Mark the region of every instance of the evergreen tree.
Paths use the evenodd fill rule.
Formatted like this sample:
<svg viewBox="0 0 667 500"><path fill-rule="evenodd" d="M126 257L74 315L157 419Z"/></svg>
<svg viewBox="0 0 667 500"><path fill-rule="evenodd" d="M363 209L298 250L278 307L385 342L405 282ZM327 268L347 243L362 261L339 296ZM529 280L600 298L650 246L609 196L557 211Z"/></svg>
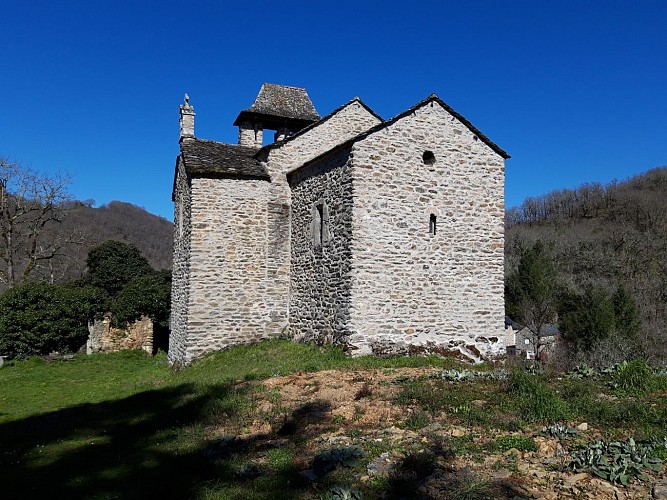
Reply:
<svg viewBox="0 0 667 500"><path fill-rule="evenodd" d="M584 292L580 294L572 293L565 295L562 299L560 307L559 327L565 339L572 343L578 348L589 352L598 342L610 336L616 327L616 320L613 301L601 288L587 287Z"/></svg>
<svg viewBox="0 0 667 500"><path fill-rule="evenodd" d="M531 248L522 249L517 270L509 276L505 290L506 304L506 313L516 321L530 328L533 333L532 342L537 353L539 353L543 343L540 334L545 324L554 322L557 316L557 294L556 273L552 262L547 253L545 246L541 241L537 241Z"/></svg>
<svg viewBox="0 0 667 500"><path fill-rule="evenodd" d="M620 333L629 337L634 337L638 332L640 328L640 323L635 302L632 297L622 285L619 285L612 297L616 326Z"/></svg>

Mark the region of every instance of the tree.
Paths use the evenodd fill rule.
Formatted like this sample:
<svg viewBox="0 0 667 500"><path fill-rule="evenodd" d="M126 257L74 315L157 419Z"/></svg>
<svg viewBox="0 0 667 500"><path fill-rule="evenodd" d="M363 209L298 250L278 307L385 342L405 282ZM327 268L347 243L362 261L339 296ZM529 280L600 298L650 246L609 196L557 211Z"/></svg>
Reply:
<svg viewBox="0 0 667 500"><path fill-rule="evenodd" d="M88 271L84 278L84 282L105 291L113 298L133 279L139 277L150 274L154 272L147 260L134 245L110 240L91 250L86 260Z"/></svg>
<svg viewBox="0 0 667 500"><path fill-rule="evenodd" d="M588 286L582 294L571 293L564 296L562 300L560 310L559 326L566 340L573 343L579 349L590 352L597 343L608 337L615 331L616 323L613 300L601 289Z"/></svg>
<svg viewBox="0 0 667 500"><path fill-rule="evenodd" d="M557 316L557 298L558 288L556 282L556 272L542 242L538 240L531 248L522 249L517 270L508 277L505 290L506 304L506 313L516 321L526 326L531 330L533 338L531 339L537 358L544 344L542 334L544 325L555 321Z"/></svg>
<svg viewBox="0 0 667 500"><path fill-rule="evenodd" d="M171 296L171 271L153 271L148 274L132 279L118 294L112 302L111 309L112 318L117 325L124 325L137 320L142 316L148 316L154 324L164 328L168 328Z"/></svg>
<svg viewBox="0 0 667 500"><path fill-rule="evenodd" d="M639 317L634 300L624 287L619 286L611 297L617 329L624 335L628 337L634 337L639 332L640 326Z"/></svg>
<svg viewBox="0 0 667 500"><path fill-rule="evenodd" d="M51 261L59 252L63 245L68 239L61 236L45 238L44 233L46 228L60 223L65 215L65 203L69 198L67 190L69 178L63 175L49 176L35 172L7 159L0 158L0 283L10 288L27 281L30 275L40 264Z"/></svg>

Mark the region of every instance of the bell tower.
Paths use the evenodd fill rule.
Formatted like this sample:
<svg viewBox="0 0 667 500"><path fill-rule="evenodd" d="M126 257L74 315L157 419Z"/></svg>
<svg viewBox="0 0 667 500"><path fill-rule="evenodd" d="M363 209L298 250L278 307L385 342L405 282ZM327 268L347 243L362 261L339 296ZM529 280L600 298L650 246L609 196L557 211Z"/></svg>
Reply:
<svg viewBox="0 0 667 500"><path fill-rule="evenodd" d="M274 84L264 83L261 88L254 102L248 109L241 111L234 123L234 125L239 127L239 145L248 147L261 148L262 146L264 129L275 130L274 141L281 141L305 127L320 119L305 89Z"/></svg>

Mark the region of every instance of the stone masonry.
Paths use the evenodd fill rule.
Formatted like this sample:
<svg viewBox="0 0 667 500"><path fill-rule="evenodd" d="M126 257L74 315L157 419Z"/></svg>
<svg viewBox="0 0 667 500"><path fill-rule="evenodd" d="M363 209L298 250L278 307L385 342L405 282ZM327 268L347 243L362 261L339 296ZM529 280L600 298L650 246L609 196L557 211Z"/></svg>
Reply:
<svg viewBox="0 0 667 500"><path fill-rule="evenodd" d="M126 328L116 328L111 325L111 319L109 315L105 315L102 319L97 319L89 324L89 336L86 346L86 352L89 354L100 352L116 352L129 349L142 349L151 355L153 352L153 323L151 319L147 317L141 317L140 319L128 324Z"/></svg>
<svg viewBox="0 0 667 500"><path fill-rule="evenodd" d="M303 89L265 84L253 105L237 117L240 142L237 146L194 138L194 110L187 99L181 107L181 150L176 163L173 197L175 204L175 233L171 331L168 360L173 364L186 364L205 353L241 343L282 336L310 342L340 344L355 354L433 352L477 361L503 354L503 267L504 159L510 157L435 95L386 122L356 98L321 119ZM266 129L277 130L274 143L262 146L257 139Z"/></svg>

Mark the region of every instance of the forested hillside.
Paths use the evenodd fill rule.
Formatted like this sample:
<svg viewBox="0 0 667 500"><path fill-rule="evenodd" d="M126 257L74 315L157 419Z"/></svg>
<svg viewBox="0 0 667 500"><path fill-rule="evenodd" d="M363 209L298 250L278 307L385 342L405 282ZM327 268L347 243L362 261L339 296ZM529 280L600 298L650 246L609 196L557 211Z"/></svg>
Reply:
<svg viewBox="0 0 667 500"><path fill-rule="evenodd" d="M506 215L506 279L516 273L521 257L539 241L543 244L540 249L555 271L551 278L555 289L555 321L563 320L562 301L564 296L593 297L601 300L610 298L620 288L628 292L636 307L640 324L638 336L627 340L648 350L664 352L667 333L667 167L654 169L623 182L613 182L607 185L587 184L575 189L555 191L544 196L529 198L520 206L509 210ZM627 332L619 331L620 339Z"/></svg>
<svg viewBox="0 0 667 500"><path fill-rule="evenodd" d="M125 202L114 201L94 209L91 202L72 201L67 203L60 223L50 222L44 226L41 241L50 242L59 241L56 254L53 258L39 262L29 277L29 281L45 280L54 283L62 283L82 276L86 268L85 260L90 250L108 240L114 240L135 245L155 269L171 269L173 238L173 224L166 219L151 214L142 208ZM0 292L7 288L0 284Z"/></svg>

